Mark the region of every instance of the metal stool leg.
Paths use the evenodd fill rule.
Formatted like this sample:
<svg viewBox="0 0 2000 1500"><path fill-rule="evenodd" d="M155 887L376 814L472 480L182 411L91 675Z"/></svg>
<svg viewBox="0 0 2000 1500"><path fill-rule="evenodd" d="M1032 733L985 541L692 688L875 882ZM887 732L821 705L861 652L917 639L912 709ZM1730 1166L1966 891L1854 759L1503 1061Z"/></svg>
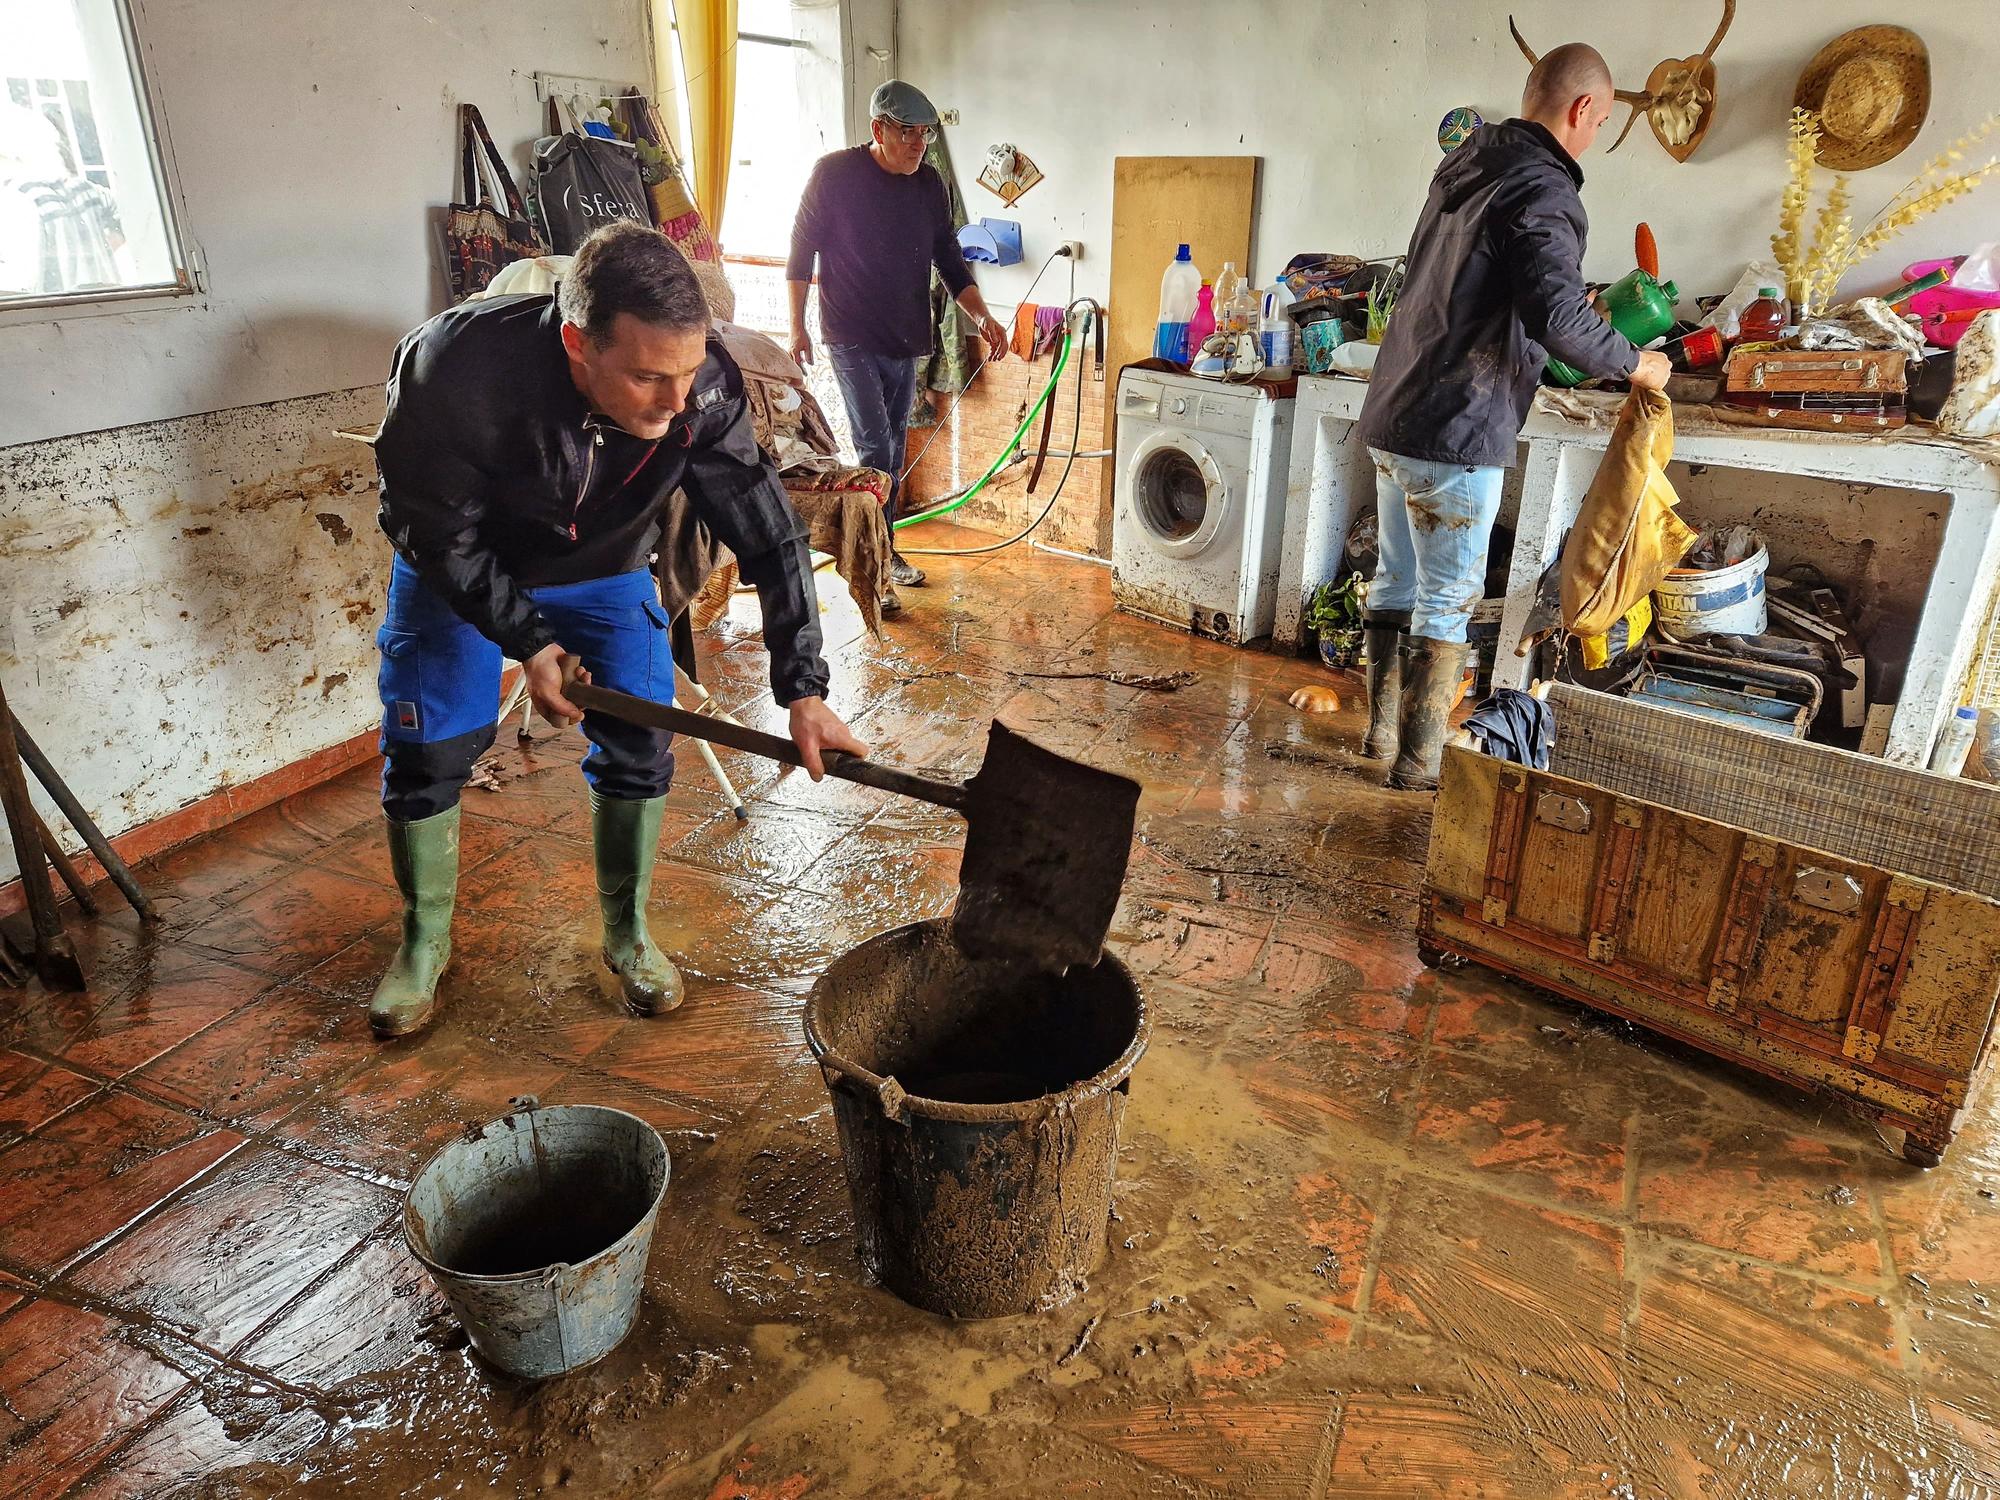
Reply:
<svg viewBox="0 0 2000 1500"><path fill-rule="evenodd" d="M718 785L738 821L748 821L748 810L720 763L712 747L707 741L696 739L693 743ZM724 718L730 717L712 707L713 701L702 686L677 664L677 699L690 700L694 712L711 714Z"/></svg>

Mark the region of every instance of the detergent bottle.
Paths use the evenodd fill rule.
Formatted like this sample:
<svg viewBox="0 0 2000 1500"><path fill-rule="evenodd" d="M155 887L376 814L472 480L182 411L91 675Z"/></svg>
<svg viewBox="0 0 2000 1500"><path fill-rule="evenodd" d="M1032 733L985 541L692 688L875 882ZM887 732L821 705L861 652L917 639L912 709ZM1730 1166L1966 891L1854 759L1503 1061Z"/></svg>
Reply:
<svg viewBox="0 0 2000 1500"><path fill-rule="evenodd" d="M1204 278L1199 287L1196 310L1187 328L1187 342L1179 361L1190 364L1216 329L1216 319L1214 309L1214 292L1212 284Z"/></svg>
<svg viewBox="0 0 2000 1500"><path fill-rule="evenodd" d="M1263 359L1267 368L1275 370L1289 369L1293 363L1293 324L1288 312L1290 296L1282 284L1277 284L1262 295L1259 331Z"/></svg>
<svg viewBox="0 0 2000 1500"><path fill-rule="evenodd" d="M1183 243L1163 275L1153 357L1185 363L1188 327L1196 308L1198 292L1202 283L1200 272L1191 259L1189 245Z"/></svg>

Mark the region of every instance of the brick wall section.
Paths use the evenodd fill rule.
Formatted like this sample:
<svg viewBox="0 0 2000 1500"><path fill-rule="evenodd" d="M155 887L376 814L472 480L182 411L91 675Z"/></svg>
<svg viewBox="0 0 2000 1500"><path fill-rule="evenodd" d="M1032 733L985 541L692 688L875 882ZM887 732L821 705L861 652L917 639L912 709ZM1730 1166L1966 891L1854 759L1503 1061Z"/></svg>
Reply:
<svg viewBox="0 0 2000 1500"><path fill-rule="evenodd" d="M904 509L907 514L928 500L953 493L982 474L1013 433L1052 368L1052 353L1026 366L1016 356L981 370L908 480ZM1026 526L1046 503L1063 461L1053 454L1073 448L1087 453L1108 446L1104 436L1105 385L1095 380L1095 366L1087 351L1081 359L1073 359L1052 399L1057 405L1050 457L1035 495L1025 492L1031 461L1008 467L951 519L974 528L1008 537ZM1049 519L1034 535L1048 544L1101 557L1110 556L1110 512L1101 500L1102 472L1109 459L1078 459ZM932 428L911 428L909 452L913 457L932 434ZM1083 381L1081 432L1074 431L1077 380ZM1040 417L1023 445L1031 460L1040 430ZM935 395L940 411L949 407L949 392Z"/></svg>

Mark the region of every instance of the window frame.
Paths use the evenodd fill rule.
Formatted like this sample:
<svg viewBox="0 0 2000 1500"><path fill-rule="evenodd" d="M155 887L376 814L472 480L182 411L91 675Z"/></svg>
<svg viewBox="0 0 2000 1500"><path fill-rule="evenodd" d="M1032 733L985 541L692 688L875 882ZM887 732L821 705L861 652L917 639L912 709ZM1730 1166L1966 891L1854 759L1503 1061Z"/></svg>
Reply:
<svg viewBox="0 0 2000 1500"><path fill-rule="evenodd" d="M128 312L192 305L207 292L198 246L184 228L187 212L164 109L147 70L139 20L144 0L109 0L118 22L122 47L162 214L164 235L175 271L175 280L125 288L92 288L76 292L0 298L0 325L53 322L63 318Z"/></svg>

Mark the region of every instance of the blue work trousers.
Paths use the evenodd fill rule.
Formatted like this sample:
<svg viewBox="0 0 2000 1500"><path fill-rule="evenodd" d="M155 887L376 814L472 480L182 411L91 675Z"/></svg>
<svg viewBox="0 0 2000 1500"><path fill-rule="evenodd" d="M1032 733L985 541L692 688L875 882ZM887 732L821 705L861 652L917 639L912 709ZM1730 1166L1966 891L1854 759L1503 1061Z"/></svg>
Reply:
<svg viewBox="0 0 2000 1500"><path fill-rule="evenodd" d="M393 566L384 625L379 632L384 812L397 821L417 821L453 806L472 767L495 739L503 658L499 647L458 616L399 556ZM650 571L639 570L612 577L532 588L528 591L564 649L579 656L595 684L669 704L675 693L669 622ZM592 747L581 764L585 779L603 797L642 801L666 794L674 768L670 733L587 712L581 726Z"/></svg>
<svg viewBox="0 0 2000 1500"><path fill-rule="evenodd" d="M1471 614L1483 596L1488 544L1501 497L1504 469L1403 457L1370 448L1376 469L1379 563L1366 600L1369 612L1411 612L1410 636L1452 642L1466 642Z"/></svg>
<svg viewBox="0 0 2000 1500"><path fill-rule="evenodd" d="M908 420L916 389L918 361L908 357L876 354L857 345L827 345L825 350L840 389L860 464L886 472L892 483L884 517L892 523L896 517L907 442Z"/></svg>

